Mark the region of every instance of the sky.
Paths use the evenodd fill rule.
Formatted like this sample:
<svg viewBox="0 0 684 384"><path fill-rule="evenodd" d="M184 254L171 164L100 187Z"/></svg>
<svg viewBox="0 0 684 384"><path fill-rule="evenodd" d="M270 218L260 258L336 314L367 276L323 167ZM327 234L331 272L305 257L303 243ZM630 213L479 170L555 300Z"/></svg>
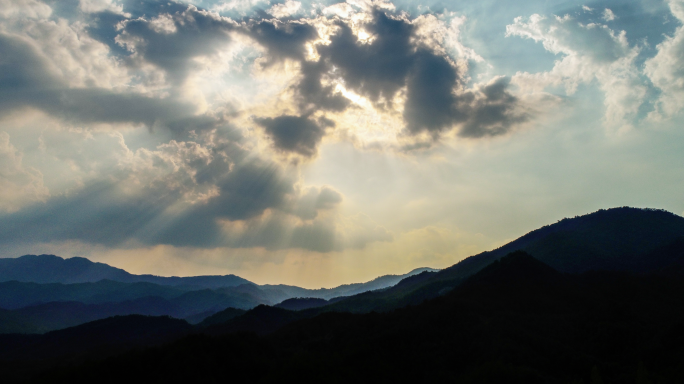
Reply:
<svg viewBox="0 0 684 384"><path fill-rule="evenodd" d="M316 288L369 280L380 275L405 273L417 267L444 268L558 220L616 206L651 207L684 215L684 1L462 1L366 0L330 1L208 0L186 1L109 0L0 0L0 258L45 253L66 257L81 256L138 273L165 275L235 274L260 284L287 284Z"/></svg>

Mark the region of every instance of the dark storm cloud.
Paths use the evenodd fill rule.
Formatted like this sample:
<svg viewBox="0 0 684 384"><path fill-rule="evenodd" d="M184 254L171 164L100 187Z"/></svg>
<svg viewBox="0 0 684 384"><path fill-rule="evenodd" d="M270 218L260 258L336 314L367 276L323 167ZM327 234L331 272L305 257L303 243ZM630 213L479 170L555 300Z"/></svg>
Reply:
<svg viewBox="0 0 684 384"><path fill-rule="evenodd" d="M493 136L503 134L509 131L514 124L521 123L527 120L529 117L527 113L519 111L517 98L507 91L510 83L510 79L505 77L500 77L485 86L481 92L484 97L472 97L473 101L470 107L466 107L468 119L464 124L459 132L459 136L464 137L478 138L486 136Z"/></svg>
<svg viewBox="0 0 684 384"><path fill-rule="evenodd" d="M272 140L277 149L284 151L297 153L309 157L315 155L317 146L325 133L325 128L310 119L309 116L299 116L283 115L275 118L256 118L255 121L265 129L266 133Z"/></svg>
<svg viewBox="0 0 684 384"><path fill-rule="evenodd" d="M322 61L313 62L303 61L301 64L302 79L296 87L296 92L299 98L299 105L301 110L308 111L316 109L334 111L343 111L350 105L350 101L339 93L334 93L334 86L330 85L323 85L321 81L322 76L328 72L329 66Z"/></svg>
<svg viewBox="0 0 684 384"><path fill-rule="evenodd" d="M350 27L343 23L338 23L339 29L338 33L331 37L331 45L319 47L319 52L333 65L338 68L346 86L360 94L368 97L373 101L378 101L381 97L389 101L400 88L404 86L406 78L414 62L413 48L410 43L410 39L413 33L413 26L402 20L395 20L389 17L383 12L375 10L373 14L373 21L367 25L368 32L375 37L371 44L362 44L353 33Z"/></svg>
<svg viewBox="0 0 684 384"><path fill-rule="evenodd" d="M340 79L346 88L368 98L380 108L390 107L394 98L400 90L405 89L406 93L403 116L408 134L415 135L425 132L437 139L442 132L457 128L459 136L475 138L506 133L516 124L525 121L528 116L520 111L520 102L508 90L510 80L499 78L493 83L477 89L467 89L463 79L450 59L442 54L418 43L415 27L407 19L390 17L383 11L377 9L372 12L372 20L362 27L372 38L370 42L360 42L349 25L339 19L336 23L338 30L330 38L331 44L316 46L320 58L316 61L304 61L304 44L314 37L313 33L287 33L287 23L272 24L268 22L253 25L265 36L256 39L268 50L271 58L300 60L302 77L295 89L302 115L316 110L342 111L350 106L350 101L334 91L334 87L323 83L324 77ZM315 129L312 124L284 124L280 134L270 133L277 148L309 155L314 153L320 131ZM284 144L287 135L294 135L288 143ZM303 147L296 144L306 142Z"/></svg>
<svg viewBox="0 0 684 384"><path fill-rule="evenodd" d="M455 125L459 126L458 135L462 137L477 138L500 135L509 131L513 125L527 120L527 115L519 110L519 102L508 90L510 79L505 77L498 78L486 85L479 91L468 90L457 93L452 85L458 83L457 74L453 67L445 58L423 50L418 50L413 68L408 78L407 87L407 97L404 110L404 118L407 130L413 134L427 132L437 136L440 132L451 129Z"/></svg>
<svg viewBox="0 0 684 384"><path fill-rule="evenodd" d="M334 86L323 86L320 79L330 70L329 66L323 61L314 62L305 60L305 44L320 37L313 26L296 21L284 22L277 20L269 20L267 21L252 21L241 29L245 33L267 49L268 60L264 65L268 66L279 60L289 59L299 61L301 66L302 79L295 88L299 101L300 107L303 111L316 109L342 111L349 105L349 100L338 94L334 94Z"/></svg>
<svg viewBox="0 0 684 384"><path fill-rule="evenodd" d="M314 40L319 37L317 31L313 26L295 21L285 23L277 20L269 20L249 23L245 30L248 35L253 38L268 50L268 54L274 59L281 59L288 58L298 60L304 60L305 50L304 44L308 41Z"/></svg>
<svg viewBox="0 0 684 384"><path fill-rule="evenodd" d="M230 41L229 32L235 28L235 24L208 12L200 11L191 6L180 12L161 14L159 20L135 19L126 21L117 41L139 54L144 61L155 65L164 70L172 82L180 84L195 67L192 58L210 55L216 53L219 47L227 45Z"/></svg>
<svg viewBox="0 0 684 384"><path fill-rule="evenodd" d="M458 80L456 72L453 67L444 57L435 55L425 50L419 50L414 56L413 66L407 80L407 95L404 110L404 117L408 130L412 133L418 133L423 130L435 132L450 128L462 116L458 116L456 106L456 97L453 89Z"/></svg>

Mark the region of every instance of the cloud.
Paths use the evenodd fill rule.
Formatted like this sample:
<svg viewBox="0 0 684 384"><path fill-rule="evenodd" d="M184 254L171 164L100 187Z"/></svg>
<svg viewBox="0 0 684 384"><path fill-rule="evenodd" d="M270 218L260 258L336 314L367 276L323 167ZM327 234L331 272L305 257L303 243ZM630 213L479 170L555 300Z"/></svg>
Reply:
<svg viewBox="0 0 684 384"><path fill-rule="evenodd" d="M7 19L30 18L35 19L42 18L46 18L50 16L53 10L48 5L36 0L0 0L0 19Z"/></svg>
<svg viewBox="0 0 684 384"><path fill-rule="evenodd" d="M291 0L287 0L285 3L277 4L273 5L267 12L277 18L282 18L294 15L300 10L302 5L301 2Z"/></svg>
<svg viewBox="0 0 684 384"><path fill-rule="evenodd" d="M299 116L284 115L274 118L256 118L255 121L264 128L266 133L271 139L276 148L283 151L297 153L306 157L310 157L316 154L316 148L325 133L325 126L313 121L307 116Z"/></svg>
<svg viewBox="0 0 684 384"><path fill-rule="evenodd" d="M605 121L608 126L619 128L630 125L645 100L647 88L640 76L635 61L640 51L638 47L633 47L628 43L625 32L616 32L605 25L592 23L583 25L568 15L561 17L547 17L535 14L528 18L518 17L506 29L507 36L518 36L531 39L541 43L547 51L562 56L555 63L551 71L531 74L526 72L516 74L512 81L525 91L541 91L548 87L557 86L564 86L567 94L573 95L580 84L586 84L597 81L605 96Z"/></svg>
<svg viewBox="0 0 684 384"><path fill-rule="evenodd" d="M617 18L611 9L606 8L603 13L602 16L602 18L606 21L613 21Z"/></svg>
<svg viewBox="0 0 684 384"><path fill-rule="evenodd" d="M244 16L255 7L263 3L266 7L269 3L269 0L233 0L229 1L216 1L209 9L215 12L223 14L226 13L235 13L238 15Z"/></svg>
<svg viewBox="0 0 684 384"><path fill-rule="evenodd" d="M116 133L122 148L116 170L107 172L107 176L88 180L85 186L63 195L49 197L49 193L42 183L42 175L36 170L22 165L21 155L9 142L7 133L0 134L0 165L3 177L0 182L4 213L0 215L0 244L16 243L77 241L111 247L124 247L128 244L156 245L163 244L181 247L213 248L217 247L240 248L262 247L270 250L298 248L319 252L339 251L349 247L359 247L373 241L387 241L387 236L377 230L369 231L354 225L339 227L336 209L342 201L342 195L329 186L300 188L297 178L289 174L278 164L260 159L243 147L243 138L225 126L217 130L199 135L196 141L171 141L159 145L153 150L142 148L132 151L126 146L121 135ZM365 241L359 242L358 233L366 233Z"/></svg>
<svg viewBox="0 0 684 384"><path fill-rule="evenodd" d="M131 60L139 66L146 62L163 69L171 82L175 84L181 84L196 66L194 58L216 54L218 49L229 44L230 40L229 32L235 28L235 24L232 20L221 17L214 13L201 10L189 5L185 11L171 14L160 14L150 19L141 18L123 21L120 26L121 30L115 41L132 53Z"/></svg>
<svg viewBox="0 0 684 384"><path fill-rule="evenodd" d="M377 7L366 7L369 13L362 18L347 22L340 19L316 20L326 26L327 35L322 35L302 21L266 22L249 24L249 34L267 49L270 60L295 60L299 62L301 77L292 88L302 116L318 111L343 112L355 104L339 89L344 89L370 101L377 111L402 114L408 136L427 133L436 140L445 132L456 130L463 137L476 138L506 133L515 125L529 118L529 114L522 112L521 102L508 91L509 81L497 78L495 86L499 93L482 92L495 85L479 85L470 89L466 88L467 76L458 72L467 70L467 60L482 60L476 54L455 43L458 38L451 29L461 26L463 19L448 27L440 25L440 20L423 16L412 21L404 16L392 16ZM314 149L324 132L310 121L292 116L283 116L281 120L263 120L260 124L267 128L267 134L274 140L276 148L309 156L315 154ZM448 40L456 52L464 55L460 64L453 61L442 46ZM301 132L302 136L293 136L288 143L283 139L295 132ZM307 49L315 51L307 56Z"/></svg>
<svg viewBox="0 0 684 384"><path fill-rule="evenodd" d="M318 34L315 28L308 24L297 21L282 22L277 20L268 20L252 22L243 30L247 35L253 38L260 44L265 47L272 60L283 59L303 60L305 55L305 43L311 40L318 38Z"/></svg>
<svg viewBox="0 0 684 384"><path fill-rule="evenodd" d="M292 212L304 220L313 220L318 216L319 210L329 210L334 208L341 203L343 199L341 194L330 187L325 186L320 188L312 187L308 188L301 196L296 203Z"/></svg>
<svg viewBox="0 0 684 384"><path fill-rule="evenodd" d="M478 86L477 90L466 94L460 98L468 101L472 100L470 105L464 108L468 113L468 117L459 132L459 136L464 137L477 138L500 135L506 133L516 124L529 120L531 113L520 107L517 98L507 91L511 80L503 76L492 79L488 84Z"/></svg>
<svg viewBox="0 0 684 384"><path fill-rule="evenodd" d="M0 33L0 51L7 55L0 65L0 116L25 107L35 108L66 120L87 123L131 123L144 124L150 128L157 126L180 130L191 127L191 129L202 128L202 124L192 125L194 121L201 122L202 117L194 117L195 107L171 97L163 99L132 92L120 92L100 87L72 87L60 78L47 59L29 42L22 38Z"/></svg>
<svg viewBox="0 0 684 384"><path fill-rule="evenodd" d="M684 27L680 26L675 31L673 36L666 36L665 40L657 45L657 54L645 62L644 72L655 86L659 88L662 92L656 103L656 109L651 113L651 117L657 119L665 117L669 117L679 112L684 105ZM684 1L670 0L669 4L671 12L681 23L684 23Z"/></svg>
<svg viewBox="0 0 684 384"><path fill-rule="evenodd" d="M332 64L339 69L340 75L344 80L345 86L370 99L375 102L391 103L395 94L403 85L412 63L412 47L410 41L413 31L412 25L402 20L396 20L389 17L382 11L374 10L372 22L363 26L374 39L368 44L363 44L353 32L351 27L342 23L338 23L339 30L336 34L330 37L331 43L326 46L318 47L318 52Z"/></svg>
<svg viewBox="0 0 684 384"><path fill-rule="evenodd" d="M5 132L0 132L0 211L7 211L11 212L16 211L25 205L39 201L45 201L50 195L49 190L43 185L43 176L41 172L35 168L23 165L22 160L23 155L11 144L9 135Z"/></svg>
<svg viewBox="0 0 684 384"><path fill-rule="evenodd" d="M338 92L333 84L323 85L322 78L328 73L329 69L325 62L320 60L315 62L307 61L301 62L301 68L302 78L295 88L299 103L299 108L304 111L310 111L318 109L339 112L344 110L351 105L351 101Z"/></svg>
<svg viewBox="0 0 684 384"><path fill-rule="evenodd" d="M431 132L438 132L450 128L456 120L462 120L466 117L459 116L456 106L457 98L454 92L454 87L458 80L457 73L450 63L445 58L433 54L425 50L419 50L413 58L413 67L407 81L407 90L406 101L403 114L409 131L413 133L418 133L423 130Z"/></svg>
<svg viewBox="0 0 684 384"><path fill-rule="evenodd" d="M358 1L337 4L303 16L306 5L293 1L266 6L240 18L231 19L192 5L170 2L73 1L70 14L53 1L54 11L40 2L21 0L0 11L0 15L20 20L3 21L0 33L0 118L35 108L59 120L60 130L42 132L40 145L54 143L44 154L77 164L102 163L74 171L82 185L63 194L49 195L38 174L20 160L25 147L7 144L8 161L18 178L13 188L35 188L0 217L0 242L26 241L78 241L115 247L135 244L207 248L215 247L280 249L299 248L323 253L361 247L376 241L392 241L393 234L364 215L343 216L343 203L349 199L330 186L306 186L295 162L283 165L288 156L308 158L311 163L322 149L323 138L355 141L354 135L363 129L391 144L374 148L424 149L452 137L476 139L505 134L534 116L507 76L470 77L468 66L486 61L461 41L460 30L466 31L466 17L447 12L413 17L386 2ZM604 37L586 39L601 45L590 58L599 64L622 60L632 48L622 49L621 36L598 25L580 27ZM60 131L83 134L96 130L109 139L99 147L76 153L55 153L59 140ZM562 55L581 50L566 35L550 38L545 30L547 42ZM257 2L201 2L214 10L240 10ZM130 133L144 125L150 137ZM261 153L268 142L278 154ZM621 86L606 80L604 87Z"/></svg>
<svg viewBox="0 0 684 384"><path fill-rule="evenodd" d="M115 0L79 0L79 7L82 12L89 13L109 12L117 14L123 14L123 5Z"/></svg>
<svg viewBox="0 0 684 384"><path fill-rule="evenodd" d="M0 32L0 117L28 108L41 110L71 125L116 124L143 124L153 130L163 126L175 134L175 139L147 148L129 149L121 132L109 133L117 144L101 166L80 174L82 186L61 195L50 196L39 171L22 164L21 152L12 146L6 133L0 137L0 162L3 168L1 229L0 243L78 241L115 247L133 243L197 247L264 247L268 249L300 248L323 252L348 248L349 227L340 233L335 212L343 197L331 187L300 187L298 178L253 151L254 144L243 137L239 130L228 125L222 112L197 114L195 105L182 100L181 89L198 68L198 59L213 56L232 41L231 33L244 33L266 47L275 60L293 59L304 62L306 42L319 38L316 29L304 23L251 22L240 26L233 21L188 5L179 10L175 2L169 11L119 22L115 42L129 51L123 56L89 35L89 29L77 20L29 20ZM301 114L256 119L279 150L313 157L326 129L336 124L322 115ZM327 85L320 83L321 73L314 64L302 70L313 72L315 80L300 88L302 99L316 99L338 111L348 105ZM78 165L91 161L94 153L54 154L55 132L49 131L40 136L41 149ZM115 2L79 2L82 12L100 15L116 13L129 18ZM45 18L51 10L26 1L10 14ZM387 236L371 237L360 243L353 239L353 247Z"/></svg>

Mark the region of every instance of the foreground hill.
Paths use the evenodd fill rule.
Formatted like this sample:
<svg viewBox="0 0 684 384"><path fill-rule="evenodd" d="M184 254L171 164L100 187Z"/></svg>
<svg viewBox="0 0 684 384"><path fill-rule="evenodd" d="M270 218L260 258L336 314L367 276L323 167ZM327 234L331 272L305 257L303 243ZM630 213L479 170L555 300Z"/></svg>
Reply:
<svg viewBox="0 0 684 384"><path fill-rule="evenodd" d="M578 273L595 270L618 271L641 274L678 269L684 271L684 218L663 210L622 207L599 211L586 215L560 221L533 231L497 249L470 257L450 267L435 273L425 272L405 279L395 286L383 291L360 294L324 307L326 310L359 312L382 311L419 303L426 299L437 297L464 282L467 278L508 253L521 249L562 273Z"/></svg>
<svg viewBox="0 0 684 384"><path fill-rule="evenodd" d="M136 348L156 346L171 342L191 333L192 327L185 321L171 318L167 316L157 317L151 316L131 315L129 316L117 316L91 322L77 326L40 335L0 335L0 366L4 383L21 381L34 375L37 370L69 365L93 358L104 358L126 352Z"/></svg>
<svg viewBox="0 0 684 384"><path fill-rule="evenodd" d="M515 250L524 250L545 263L562 272L577 273L594 270L619 271L626 271L634 273L647 273L668 267L671 263L668 258L658 257L658 250L684 240L684 218L663 210L622 207L598 211L587 215L564 219L531 232L495 250L471 257L443 271L440 277L460 277L476 272L493 261Z"/></svg>
<svg viewBox="0 0 684 384"><path fill-rule="evenodd" d="M67 380L71 382L124 382L134 379L148 381L193 381L220 382L234 380L257 382L296 380L300 382L376 382L543 383L679 383L684 381L684 283L682 276L654 275L636 275L623 272L589 272L579 275L563 274L523 252L516 252L494 262L450 292L421 304L383 313L354 314L333 312L290 322L274 333L263 337L242 333L232 333L221 336L193 335L160 348L134 351L103 361L89 363L76 368L47 371L36 378L36 382ZM302 313L260 307L243 315L242 324L258 327L265 322L258 316L269 311L273 322L287 323L288 317L295 317ZM228 322L234 326L240 325L239 316ZM4 372L16 372L10 365Z"/></svg>

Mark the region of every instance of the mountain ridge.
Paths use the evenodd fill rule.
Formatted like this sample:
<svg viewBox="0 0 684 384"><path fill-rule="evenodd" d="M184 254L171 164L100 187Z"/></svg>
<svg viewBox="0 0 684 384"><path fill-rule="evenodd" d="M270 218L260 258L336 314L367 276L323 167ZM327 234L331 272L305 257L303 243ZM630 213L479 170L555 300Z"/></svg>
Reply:
<svg viewBox="0 0 684 384"><path fill-rule="evenodd" d="M561 273L580 273L592 270L620 271L634 273L675 273L679 270L684 271L684 218L662 210L621 207L597 211L589 214L559 221L530 232L499 248L472 256L444 270L416 269L405 275L385 275L365 283L350 284L331 289L308 290L303 288L281 285L267 285L243 284L236 287L221 287L217 291L260 298L250 306L231 304L226 307L249 309L260 304L274 305L291 298L300 298L281 305L301 312L296 316L304 318L327 312L342 312L365 313L375 311L385 312L412 305L447 294L464 283L473 275L505 256L504 252L521 250ZM209 306L197 309L193 322L201 321L200 313L210 315L222 308ZM372 290L373 283L390 281L397 284ZM201 293L186 292L187 302L198 301L192 297ZM327 298L332 292L341 296L334 300ZM188 290L187 285L168 287ZM8 315L7 322L15 321L16 317ZM324 304L310 298L328 300ZM580 268L576 267L578 262L587 264ZM0 283L0 289L9 283ZM205 296L214 294L206 290Z"/></svg>
<svg viewBox="0 0 684 384"><path fill-rule="evenodd" d="M243 284L255 284L248 280L232 274L226 275L212 275L181 277L175 276L167 277L147 274L137 275L104 263L94 262L86 258L80 257L63 258L59 256L47 254L40 255L26 255L15 258L0 258L0 282L11 281L42 283L62 283L66 284L96 282L102 280L109 280L127 283L134 283L141 282L173 286L184 285L199 286L205 288L216 288L228 286L237 286Z"/></svg>
<svg viewBox="0 0 684 384"><path fill-rule="evenodd" d="M500 258L467 279L452 291L419 304L391 311L360 314L328 312L315 316L262 305L220 324L213 324L194 334L180 323L166 325L177 340L160 347L157 340L149 341L154 348L130 350L141 343L130 340L128 352L112 357L112 350L121 351L121 343L112 345L111 337L103 342L108 346L94 362L44 372L36 381L47 382L69 379L73 382L90 382L108 371L107 382L121 382L136 376L168 381L196 378L198 370L206 381L249 380L260 382L295 379L320 382L332 376L340 383L355 379L426 382L442 381L470 383L495 382L518 383L637 382L681 382L684 372L679 369L684 353L681 330L684 320L683 279L674 276L636 275L624 271L586 272L579 274L563 274L523 251L517 251ZM32 359L34 350L46 358L64 350L76 358L93 346L84 342L93 331L108 335L106 321L38 337L23 337L24 342L34 346L21 351L21 356ZM111 327L120 333L119 322L128 324L159 322L163 319L128 317L113 320ZM11 362L3 366L9 374L21 373L22 366ZM13 350L10 344L0 347L0 356ZM36 363L39 368L55 366L49 361ZM12 342L12 337L0 337L1 341Z"/></svg>
<svg viewBox="0 0 684 384"><path fill-rule="evenodd" d="M388 289L353 296L318 309L320 311L348 311L360 313L374 311L388 311L408 305L415 305L426 299L434 298L451 290L479 271L510 252L522 250L562 273L579 273L594 270L623 271L635 273L652 273L676 267L684 271L684 218L664 210L645 208L616 207L597 211L570 219L566 218L532 231L496 249L468 257L453 265L434 273L425 272L408 278ZM626 252L617 257L612 245ZM577 262L586 263L583 268L577 268Z"/></svg>

